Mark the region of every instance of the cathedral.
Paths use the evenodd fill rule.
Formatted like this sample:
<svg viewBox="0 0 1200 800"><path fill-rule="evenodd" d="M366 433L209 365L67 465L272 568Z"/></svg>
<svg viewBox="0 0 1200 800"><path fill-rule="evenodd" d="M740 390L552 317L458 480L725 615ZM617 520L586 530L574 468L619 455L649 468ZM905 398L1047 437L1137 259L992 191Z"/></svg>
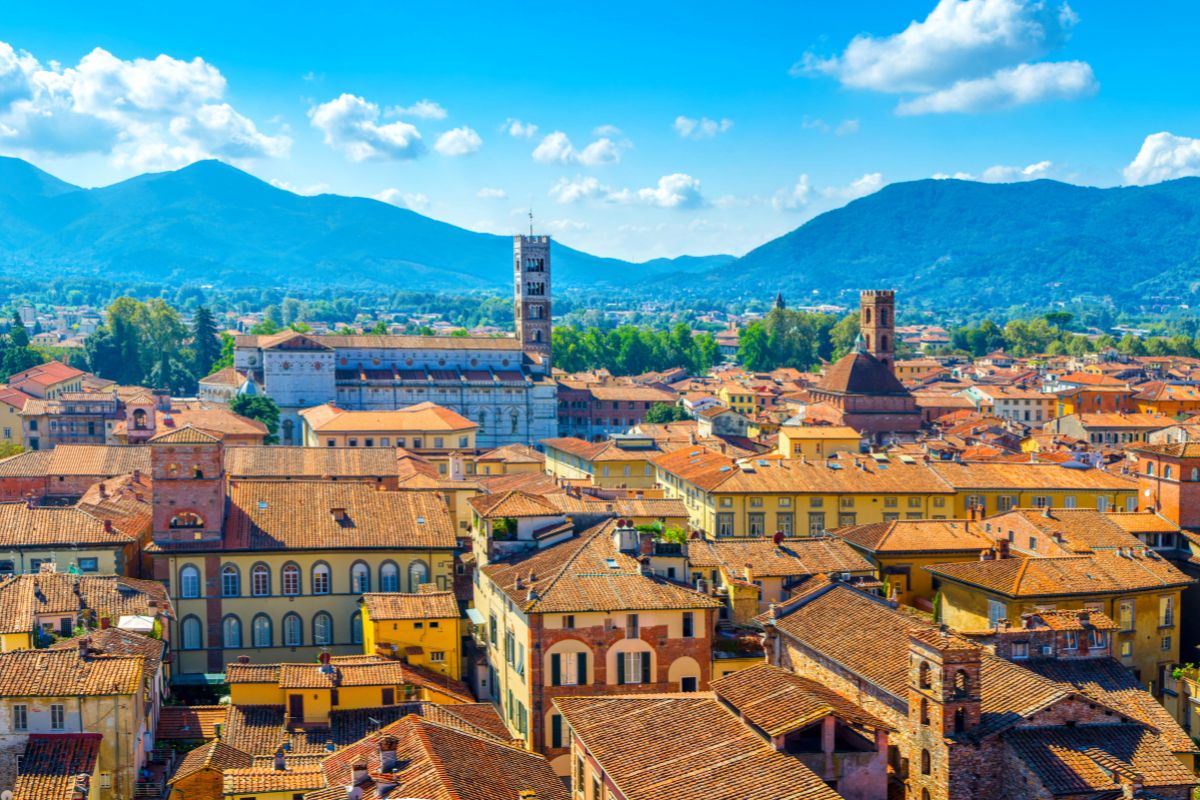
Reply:
<svg viewBox="0 0 1200 800"><path fill-rule="evenodd" d="M235 369L250 376L257 388L275 401L280 410L280 443L287 445L301 444L300 410L328 402L347 410L393 410L428 401L453 410L480 425L476 446L486 448L515 443L531 444L558 435L556 386L551 374L551 320L550 237L518 235L514 237L513 260L516 338L348 335L311 335L288 330L268 336L240 335L235 342Z"/></svg>

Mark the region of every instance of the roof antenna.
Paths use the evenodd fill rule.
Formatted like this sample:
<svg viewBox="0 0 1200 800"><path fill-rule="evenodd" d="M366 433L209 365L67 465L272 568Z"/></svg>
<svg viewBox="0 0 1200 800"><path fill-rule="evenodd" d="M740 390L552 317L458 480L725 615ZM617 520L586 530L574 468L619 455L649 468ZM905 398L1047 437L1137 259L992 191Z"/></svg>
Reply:
<svg viewBox="0 0 1200 800"><path fill-rule="evenodd" d="M532 207L530 207L528 215L530 224L529 229L529 234L531 238L534 236L533 215Z"/></svg>

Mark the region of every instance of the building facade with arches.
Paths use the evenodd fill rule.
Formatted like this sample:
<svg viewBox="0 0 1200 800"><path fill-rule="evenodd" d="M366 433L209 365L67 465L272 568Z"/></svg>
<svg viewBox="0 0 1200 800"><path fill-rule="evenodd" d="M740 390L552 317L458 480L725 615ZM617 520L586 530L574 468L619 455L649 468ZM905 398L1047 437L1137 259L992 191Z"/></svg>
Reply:
<svg viewBox="0 0 1200 800"><path fill-rule="evenodd" d="M382 491L370 483L317 480L225 480L221 441L191 428L151 439L154 520L153 541L145 550L154 561L154 577L166 584L176 613L171 623L176 680L201 682L224 671L225 665L244 655L253 662L314 661L323 650L339 656L362 653L364 636L359 600L365 592L419 592L424 585L447 590L453 585L455 530L445 501L431 491Z"/></svg>
<svg viewBox="0 0 1200 800"><path fill-rule="evenodd" d="M550 240L548 236L515 236L513 261L516 337L313 335L288 331L268 336L238 336L235 343L235 366L280 407L280 443L301 445L302 427L299 410L328 403L349 411L382 411L399 409L426 402L449 408L479 425L478 447L495 447L513 443L534 444L557 433L557 394L551 374L550 344L551 330Z"/></svg>

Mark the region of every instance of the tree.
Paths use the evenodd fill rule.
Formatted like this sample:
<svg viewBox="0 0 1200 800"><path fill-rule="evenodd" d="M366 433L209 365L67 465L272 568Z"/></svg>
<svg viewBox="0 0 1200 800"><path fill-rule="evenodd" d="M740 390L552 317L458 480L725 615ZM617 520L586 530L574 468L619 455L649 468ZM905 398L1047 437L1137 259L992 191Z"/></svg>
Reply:
<svg viewBox="0 0 1200 800"><path fill-rule="evenodd" d="M2 366L5 375L10 376L42 363L42 360L30 345L30 338L28 332L18 314L14 312L12 324L8 338L7 346L4 351Z"/></svg>
<svg viewBox="0 0 1200 800"><path fill-rule="evenodd" d="M771 356L767 332L760 322L752 322L740 332L737 358L744 368L750 371L762 371L771 369Z"/></svg>
<svg viewBox="0 0 1200 800"><path fill-rule="evenodd" d="M220 332L220 354L211 366L209 371L216 371L233 366L235 341L234 337L230 334L226 332Z"/></svg>
<svg viewBox="0 0 1200 800"><path fill-rule="evenodd" d="M1045 314L1043 317L1047 323L1059 330L1062 330L1068 326L1075 317L1072 313L1064 311L1053 311Z"/></svg>
<svg viewBox="0 0 1200 800"><path fill-rule="evenodd" d="M654 403L647 411L644 417L645 422L653 424L662 424L679 421L687 420L691 418L683 407L675 404L665 403Z"/></svg>
<svg viewBox="0 0 1200 800"><path fill-rule="evenodd" d="M264 441L268 444L275 444L279 441L277 435L279 427L279 408L272 399L263 395L255 395L241 394L234 397L230 404L230 409L235 413L245 417L259 421L267 427L268 435Z"/></svg>
<svg viewBox="0 0 1200 800"><path fill-rule="evenodd" d="M370 335L388 335L388 324L382 320L378 320L371 328L364 332Z"/></svg>
<svg viewBox="0 0 1200 800"><path fill-rule="evenodd" d="M222 350L222 342L218 336L216 325L211 311L206 306L200 306L195 313L191 330L192 338L192 373L198 378L209 375Z"/></svg>

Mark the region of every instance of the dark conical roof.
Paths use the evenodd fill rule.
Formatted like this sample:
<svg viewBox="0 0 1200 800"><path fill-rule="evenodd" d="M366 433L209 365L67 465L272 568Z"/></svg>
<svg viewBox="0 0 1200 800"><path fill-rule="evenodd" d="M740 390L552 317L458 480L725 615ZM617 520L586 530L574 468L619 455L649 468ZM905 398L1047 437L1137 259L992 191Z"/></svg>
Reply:
<svg viewBox="0 0 1200 800"><path fill-rule="evenodd" d="M887 365L868 353L858 350L841 358L828 369L820 388L828 391L846 394L877 395L885 395L908 394L906 390Z"/></svg>

